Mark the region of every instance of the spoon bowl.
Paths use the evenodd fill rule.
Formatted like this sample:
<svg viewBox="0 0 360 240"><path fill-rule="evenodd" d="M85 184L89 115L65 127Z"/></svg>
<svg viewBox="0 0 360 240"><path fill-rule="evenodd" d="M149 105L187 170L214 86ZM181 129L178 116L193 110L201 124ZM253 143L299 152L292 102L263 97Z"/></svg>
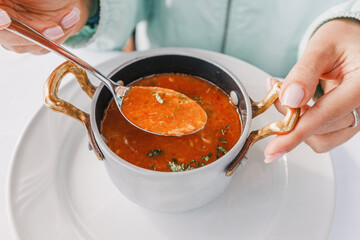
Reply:
<svg viewBox="0 0 360 240"><path fill-rule="evenodd" d="M128 122L144 131L158 135L167 136L182 136L195 133L203 129L207 122L207 114L199 104L194 100L185 95L170 89L158 87L149 87L141 86L127 87L121 86L116 89L116 93L118 101L117 103L122 115L126 118Z"/></svg>

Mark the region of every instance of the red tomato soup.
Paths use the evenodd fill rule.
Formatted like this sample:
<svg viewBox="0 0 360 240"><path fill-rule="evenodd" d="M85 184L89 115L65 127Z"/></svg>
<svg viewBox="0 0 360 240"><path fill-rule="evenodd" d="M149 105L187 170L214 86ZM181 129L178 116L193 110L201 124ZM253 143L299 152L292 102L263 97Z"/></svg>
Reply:
<svg viewBox="0 0 360 240"><path fill-rule="evenodd" d="M135 127L126 120L119 111L113 99L111 100L105 112L101 127L102 135L110 149L117 155L130 163L143 168L159 171L186 171L204 166L213 162L227 153L235 144L238 140L241 134L241 126L239 114L236 107L232 104L228 95L222 90L209 82L194 76L179 74L158 74L141 79L132 84L134 86L151 86L172 89L185 95L190 98L195 100L205 111L207 115L207 123L203 130L186 136L161 136L148 133L141 130Z"/></svg>

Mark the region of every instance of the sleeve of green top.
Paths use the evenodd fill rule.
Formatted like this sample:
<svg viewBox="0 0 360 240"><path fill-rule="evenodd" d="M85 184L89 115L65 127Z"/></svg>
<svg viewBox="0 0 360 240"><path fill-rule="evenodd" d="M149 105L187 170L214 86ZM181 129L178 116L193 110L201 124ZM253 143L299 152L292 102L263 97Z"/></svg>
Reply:
<svg viewBox="0 0 360 240"><path fill-rule="evenodd" d="M302 55L310 38L316 31L318 29L325 23L335 19L353 19L359 21L360 25L360 0L352 1L348 1L339 5L334 6L322 14L314 21L310 25L304 35L299 46L298 55L298 59ZM324 94L323 90L319 84L313 97L315 101L319 98Z"/></svg>
<svg viewBox="0 0 360 240"><path fill-rule="evenodd" d="M146 18L150 10L150 1L146 0L100 0L100 8L99 17L100 15L99 23L95 26L85 25L80 32L66 40L65 44L74 48L87 47L106 50L121 50L125 45L127 41L133 32L137 23Z"/></svg>
<svg viewBox="0 0 360 240"><path fill-rule="evenodd" d="M357 1L351 0L353 1L348 1L341 4L333 7L326 11L322 14L310 24L303 37L299 46L298 54L298 58L302 55L308 42L311 37L316 31L318 29L325 23L335 19L347 19L345 18L357 20L360 24L360 0L355 0Z"/></svg>

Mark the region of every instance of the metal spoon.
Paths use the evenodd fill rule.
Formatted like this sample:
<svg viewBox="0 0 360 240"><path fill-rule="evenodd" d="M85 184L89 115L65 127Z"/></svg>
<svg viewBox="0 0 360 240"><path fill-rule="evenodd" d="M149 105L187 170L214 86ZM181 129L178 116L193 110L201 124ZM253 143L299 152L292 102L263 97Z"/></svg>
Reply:
<svg viewBox="0 0 360 240"><path fill-rule="evenodd" d="M11 25L7 29L7 30L28 40L44 48L61 56L77 65L85 70L97 78L104 83L106 87L110 90L115 100L120 111L127 120L136 127L148 132L159 135L170 136L180 136L189 134L194 133L203 129L207 121L207 117L200 119L196 119L203 122L199 128L199 126L195 128L190 131L168 131L168 132L153 130L158 128L142 128L130 121L126 115L123 112L121 107L125 96L127 93L131 93L130 88L142 88L140 87L125 87L113 81L105 76L96 69L64 48L46 37L14 17L10 16L12 21ZM166 93L173 94L173 90L162 88L155 88L157 89L166 94ZM205 111L201 107L196 109L199 113L199 116L206 116ZM191 103L197 103L193 100L189 98L187 100ZM154 127L156 127L157 123L153 123Z"/></svg>

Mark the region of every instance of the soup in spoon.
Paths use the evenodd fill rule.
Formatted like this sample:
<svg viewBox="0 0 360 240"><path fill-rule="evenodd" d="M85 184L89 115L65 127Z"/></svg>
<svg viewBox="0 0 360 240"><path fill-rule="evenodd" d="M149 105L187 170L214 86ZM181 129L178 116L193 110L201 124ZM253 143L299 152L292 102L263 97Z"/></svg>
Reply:
<svg viewBox="0 0 360 240"><path fill-rule="evenodd" d="M129 121L136 126L147 131L158 135L173 136L180 136L194 133L204 128L207 121L207 117L206 113L196 101L190 98L185 95L170 89L154 87L136 87L136 86L129 89L123 99L121 107L121 111L127 119Z"/></svg>

